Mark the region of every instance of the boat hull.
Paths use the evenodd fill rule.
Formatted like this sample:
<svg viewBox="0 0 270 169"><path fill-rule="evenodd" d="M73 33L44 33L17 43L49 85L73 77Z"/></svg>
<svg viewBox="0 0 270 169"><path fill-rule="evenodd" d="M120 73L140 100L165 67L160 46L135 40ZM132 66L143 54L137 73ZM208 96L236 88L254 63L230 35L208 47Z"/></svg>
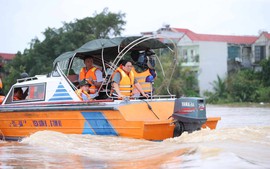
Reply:
<svg viewBox="0 0 270 169"><path fill-rule="evenodd" d="M19 140L36 132L47 130L60 132L66 134L80 134L103 135L117 136L151 140L162 140L174 137L175 124L172 115L175 103L173 99L158 100L140 101L141 100L124 102L126 101L115 102L113 101L87 102L68 102L58 103L15 105L1 106L0 115L0 138L8 140ZM217 123L220 118L207 118L207 122L202 127L208 127L212 129L216 128Z"/></svg>
<svg viewBox="0 0 270 169"><path fill-rule="evenodd" d="M108 105L104 104L100 105L96 104L83 105L73 104L44 106L45 105L25 106L20 106L20 108L10 108L0 112L0 137L10 140L17 140L30 135L38 131L48 130L60 132L67 134L83 134L119 136L152 140L163 140L173 136L174 124L172 123L172 119L167 119L170 115L169 111L165 111L164 107L173 107L173 101L164 101L159 103L153 102L149 103L157 113L158 119L147 107L146 103L142 102L130 103L131 104L115 105L112 104Z"/></svg>

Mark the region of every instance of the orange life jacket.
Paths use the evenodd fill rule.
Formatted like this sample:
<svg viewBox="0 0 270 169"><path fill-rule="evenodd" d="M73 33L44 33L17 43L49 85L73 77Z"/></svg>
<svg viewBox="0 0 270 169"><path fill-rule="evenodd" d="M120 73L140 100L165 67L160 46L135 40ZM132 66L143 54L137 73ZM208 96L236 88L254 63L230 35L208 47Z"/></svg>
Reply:
<svg viewBox="0 0 270 169"><path fill-rule="evenodd" d="M0 88L3 88L3 86L1 78L0 79Z"/></svg>
<svg viewBox="0 0 270 169"><path fill-rule="evenodd" d="M132 95L132 91L134 87L134 73L132 71L127 75L124 70L122 70L119 66L114 73L112 77L112 80L116 72L119 72L121 76L121 79L119 83L119 88L122 95L126 96L130 96Z"/></svg>
<svg viewBox="0 0 270 169"><path fill-rule="evenodd" d="M14 95L13 100L17 101L20 100L19 97L15 96Z"/></svg>
<svg viewBox="0 0 270 169"><path fill-rule="evenodd" d="M150 73L149 69L145 70L145 71L140 73L136 72L136 71L133 66L132 70L134 73L135 78L140 84L141 85L144 92L147 93L151 92L152 88L151 84L152 85L150 82L146 82L146 77L152 74ZM135 87L133 90L133 94L140 93Z"/></svg>
<svg viewBox="0 0 270 169"><path fill-rule="evenodd" d="M81 101L83 101L82 94L85 94L90 101L91 99L91 98L89 94L81 89L79 89L75 91L78 96L79 97Z"/></svg>
<svg viewBox="0 0 270 169"><path fill-rule="evenodd" d="M5 96L1 96L0 94L0 104L2 104L3 100L4 102Z"/></svg>
<svg viewBox="0 0 270 169"><path fill-rule="evenodd" d="M96 86L94 86L90 80L87 79L91 77L95 82L97 79L97 78L95 74L95 71L99 69L95 67L93 67L86 72L86 67L83 67L80 72L80 81L84 79L86 79L91 85L90 89L90 93L92 94L96 93L97 89Z"/></svg>
<svg viewBox="0 0 270 169"><path fill-rule="evenodd" d="M34 97L36 90L35 92L35 87L34 86L30 86L29 93L29 97L28 95L29 99L34 99Z"/></svg>

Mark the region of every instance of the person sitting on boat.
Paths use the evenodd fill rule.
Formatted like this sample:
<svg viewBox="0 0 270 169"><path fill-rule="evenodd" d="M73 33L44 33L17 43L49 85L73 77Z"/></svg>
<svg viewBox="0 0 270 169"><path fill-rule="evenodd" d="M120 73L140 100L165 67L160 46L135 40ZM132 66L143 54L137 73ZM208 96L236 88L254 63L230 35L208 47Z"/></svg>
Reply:
<svg viewBox="0 0 270 169"><path fill-rule="evenodd" d="M1 78L0 79L0 97L1 95L4 96L3 85Z"/></svg>
<svg viewBox="0 0 270 169"><path fill-rule="evenodd" d="M155 53L151 50L148 49L148 50L142 52L136 51L132 51L131 53L131 57L135 63L132 69L133 73L134 71L135 78L141 85L144 92L148 94L148 95L152 95L153 91L153 89L152 84L153 84L157 74L154 68L155 66L155 61L153 57ZM141 97L140 94L140 93L135 87L133 90L133 97Z"/></svg>
<svg viewBox="0 0 270 169"><path fill-rule="evenodd" d="M4 92L2 88L3 88L3 85L1 79L0 77L0 104L2 104L3 100L4 102L5 96Z"/></svg>
<svg viewBox="0 0 270 169"><path fill-rule="evenodd" d="M93 59L92 55L87 57L85 57L84 60L85 67L83 67L80 71L79 79L81 82L84 78L85 79L91 84L90 93L91 98L96 98L94 97L98 96L98 89L99 89L101 85L103 80L102 73L100 69L94 66Z"/></svg>
<svg viewBox="0 0 270 169"><path fill-rule="evenodd" d="M23 98L23 90L20 88L15 88L14 91L13 100L18 101L18 100L22 100Z"/></svg>
<svg viewBox="0 0 270 169"><path fill-rule="evenodd" d="M89 93L91 85L86 79L83 79L79 84L79 88L80 89L76 90L76 93L81 100L83 101L92 100L92 99Z"/></svg>
<svg viewBox="0 0 270 169"><path fill-rule="evenodd" d="M117 99L122 99L125 97L131 97L132 95L132 91L134 87L135 86L138 90L144 97L148 98L148 96L143 90L141 86L135 78L134 75L135 74L131 71L133 66L131 61L123 60L120 65L113 74L112 77L112 90L111 94L112 96L116 96L119 98Z"/></svg>

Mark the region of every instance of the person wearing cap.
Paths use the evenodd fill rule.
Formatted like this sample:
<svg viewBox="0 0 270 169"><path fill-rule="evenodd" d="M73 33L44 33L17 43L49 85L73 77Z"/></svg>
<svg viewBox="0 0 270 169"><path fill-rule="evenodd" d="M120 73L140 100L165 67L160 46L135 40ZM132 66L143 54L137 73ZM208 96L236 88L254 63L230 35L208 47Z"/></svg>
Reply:
<svg viewBox="0 0 270 169"><path fill-rule="evenodd" d="M103 80L102 73L100 69L94 66L93 61L93 57L91 56L87 56L89 57L85 57L84 60L85 67L83 67L80 71L79 79L81 82L84 78L85 79L91 84L90 90L90 94L91 98L98 96L98 89L99 89L101 85Z"/></svg>
<svg viewBox="0 0 270 169"><path fill-rule="evenodd" d="M111 94L112 96L116 96L119 98L117 99L122 99L125 97L131 97L132 95L132 91L134 87L138 89L138 90L144 97L148 98L148 95L146 95L141 86L135 78L134 75L135 74L131 71L133 66L131 61L123 60L120 65L113 74L112 77L112 89Z"/></svg>
<svg viewBox="0 0 270 169"><path fill-rule="evenodd" d="M83 79L79 84L79 88L80 89L76 90L76 93L80 99L80 100L84 101L91 100L91 97L89 93L88 95L91 85L86 79Z"/></svg>
<svg viewBox="0 0 270 169"><path fill-rule="evenodd" d="M149 95L152 95L153 89L152 84L153 84L156 77L156 72L154 68L155 64L154 58L153 57L155 53L151 50L147 50L141 53L138 51L132 51L131 53L131 57L136 64L133 66L132 70L134 74L135 78L140 84L142 87L143 91ZM133 90L133 97L141 97L140 94L140 93L135 87Z"/></svg>

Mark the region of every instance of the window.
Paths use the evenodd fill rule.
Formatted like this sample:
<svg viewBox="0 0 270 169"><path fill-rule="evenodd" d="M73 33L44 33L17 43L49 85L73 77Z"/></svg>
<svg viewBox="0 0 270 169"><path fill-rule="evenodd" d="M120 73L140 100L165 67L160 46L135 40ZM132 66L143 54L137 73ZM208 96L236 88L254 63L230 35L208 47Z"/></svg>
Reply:
<svg viewBox="0 0 270 169"><path fill-rule="evenodd" d="M25 100L26 97L28 92L28 87L15 87L13 91L13 96L12 98L13 102L19 102L23 100Z"/></svg>
<svg viewBox="0 0 270 169"><path fill-rule="evenodd" d="M29 86L29 91L28 95L27 100L44 100L45 96L45 85L43 84L37 84Z"/></svg>
<svg viewBox="0 0 270 169"><path fill-rule="evenodd" d="M178 48L181 50L179 50L180 55L180 59L183 65L188 66L194 66L198 64L199 60L199 46L186 46Z"/></svg>
<svg viewBox="0 0 270 169"><path fill-rule="evenodd" d="M187 49L183 49L183 62L187 62L188 60Z"/></svg>
<svg viewBox="0 0 270 169"><path fill-rule="evenodd" d="M255 63L259 62L266 57L266 55L265 46L255 46Z"/></svg>
<svg viewBox="0 0 270 169"><path fill-rule="evenodd" d="M240 57L240 47L238 46L229 46L228 49L228 60L235 60L235 58Z"/></svg>
<svg viewBox="0 0 270 169"><path fill-rule="evenodd" d="M191 49L190 51L191 55L190 53L191 61L192 62L196 62L196 56L195 58L196 53L195 55L195 50Z"/></svg>
<svg viewBox="0 0 270 169"><path fill-rule="evenodd" d="M71 67L73 70L75 74L80 74L80 71L82 67L85 67L84 60L79 58L77 58L75 57L73 61L72 67Z"/></svg>
<svg viewBox="0 0 270 169"><path fill-rule="evenodd" d="M37 83L39 84L23 85L22 85L14 87L7 97L5 104L16 103L28 102L41 101L45 100L45 94L46 96L45 89L45 83Z"/></svg>

